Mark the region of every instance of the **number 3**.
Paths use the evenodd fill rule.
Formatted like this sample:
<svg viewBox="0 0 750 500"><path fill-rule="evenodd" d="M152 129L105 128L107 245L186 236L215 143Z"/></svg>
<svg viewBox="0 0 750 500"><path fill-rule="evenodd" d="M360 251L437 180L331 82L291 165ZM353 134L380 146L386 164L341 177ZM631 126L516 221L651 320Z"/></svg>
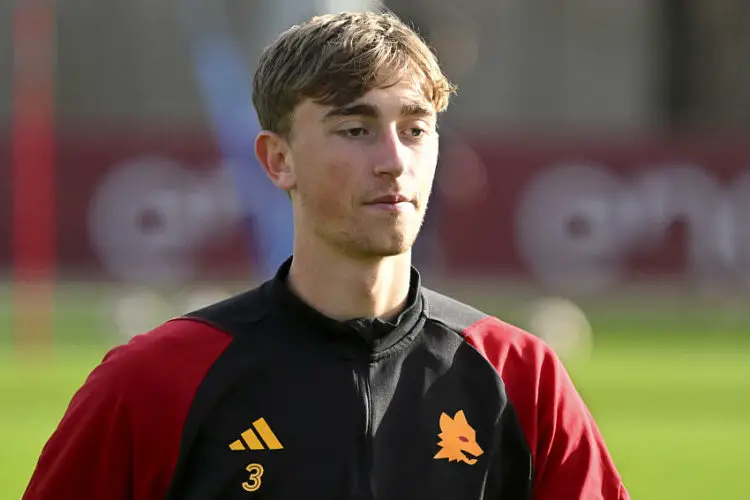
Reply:
<svg viewBox="0 0 750 500"><path fill-rule="evenodd" d="M261 478L264 472L262 465L254 463L247 466L246 469L249 474L249 480L242 483L243 489L249 492L253 492L258 490L261 485Z"/></svg>

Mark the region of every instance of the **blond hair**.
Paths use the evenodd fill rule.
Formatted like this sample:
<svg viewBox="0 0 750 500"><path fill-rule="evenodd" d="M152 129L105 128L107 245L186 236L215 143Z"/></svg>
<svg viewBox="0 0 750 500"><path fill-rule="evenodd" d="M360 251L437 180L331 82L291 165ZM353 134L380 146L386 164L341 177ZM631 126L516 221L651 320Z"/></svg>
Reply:
<svg viewBox="0 0 750 500"><path fill-rule="evenodd" d="M338 106L348 104L374 89L391 87L404 79L413 79L438 113L444 111L455 88L443 73L435 55L417 33L390 12L364 12L317 16L302 24L294 26L283 32L263 53L253 80L253 102L262 128L284 135L290 134L293 111L301 101L308 98L320 104Z"/></svg>

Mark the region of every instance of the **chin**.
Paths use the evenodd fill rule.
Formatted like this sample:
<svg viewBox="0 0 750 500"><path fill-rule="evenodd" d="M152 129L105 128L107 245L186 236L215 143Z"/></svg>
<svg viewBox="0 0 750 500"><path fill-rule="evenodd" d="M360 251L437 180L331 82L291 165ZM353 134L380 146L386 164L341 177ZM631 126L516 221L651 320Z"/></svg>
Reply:
<svg viewBox="0 0 750 500"><path fill-rule="evenodd" d="M374 256L383 257L390 257L404 254L410 251L416 238L408 238L403 235L399 235L399 237L392 238L385 241L370 241L362 249L366 253Z"/></svg>
<svg viewBox="0 0 750 500"><path fill-rule="evenodd" d="M406 230L402 227L397 228L393 227L383 231L359 231L348 233L339 233L338 238L335 238L335 245L351 255L357 255L364 258L381 258L402 255L410 251L416 240L418 232L412 229Z"/></svg>
<svg viewBox="0 0 750 500"><path fill-rule="evenodd" d="M387 247L375 249L371 250L371 254L379 257L393 257L397 256L402 255L408 252L412 248L409 246L401 246L397 247Z"/></svg>

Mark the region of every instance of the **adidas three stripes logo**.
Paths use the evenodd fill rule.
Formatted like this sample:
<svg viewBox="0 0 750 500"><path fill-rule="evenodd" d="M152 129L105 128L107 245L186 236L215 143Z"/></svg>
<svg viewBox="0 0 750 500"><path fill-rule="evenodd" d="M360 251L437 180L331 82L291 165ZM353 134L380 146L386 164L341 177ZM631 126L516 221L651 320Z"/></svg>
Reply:
<svg viewBox="0 0 750 500"><path fill-rule="evenodd" d="M234 451L253 450L265 450L263 449L278 450L283 449L283 446L271 429L263 417L253 422L251 427L241 433L241 438L233 442L229 445L230 450Z"/></svg>

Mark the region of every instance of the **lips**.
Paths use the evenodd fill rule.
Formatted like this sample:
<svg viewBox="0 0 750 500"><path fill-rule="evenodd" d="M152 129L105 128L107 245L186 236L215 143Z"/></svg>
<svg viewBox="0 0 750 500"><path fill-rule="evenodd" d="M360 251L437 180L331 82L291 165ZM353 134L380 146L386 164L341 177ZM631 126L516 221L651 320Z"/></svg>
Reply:
<svg viewBox="0 0 750 500"><path fill-rule="evenodd" d="M398 194L388 194L376 198L367 204L390 204L407 203L412 202L411 198L404 195Z"/></svg>

